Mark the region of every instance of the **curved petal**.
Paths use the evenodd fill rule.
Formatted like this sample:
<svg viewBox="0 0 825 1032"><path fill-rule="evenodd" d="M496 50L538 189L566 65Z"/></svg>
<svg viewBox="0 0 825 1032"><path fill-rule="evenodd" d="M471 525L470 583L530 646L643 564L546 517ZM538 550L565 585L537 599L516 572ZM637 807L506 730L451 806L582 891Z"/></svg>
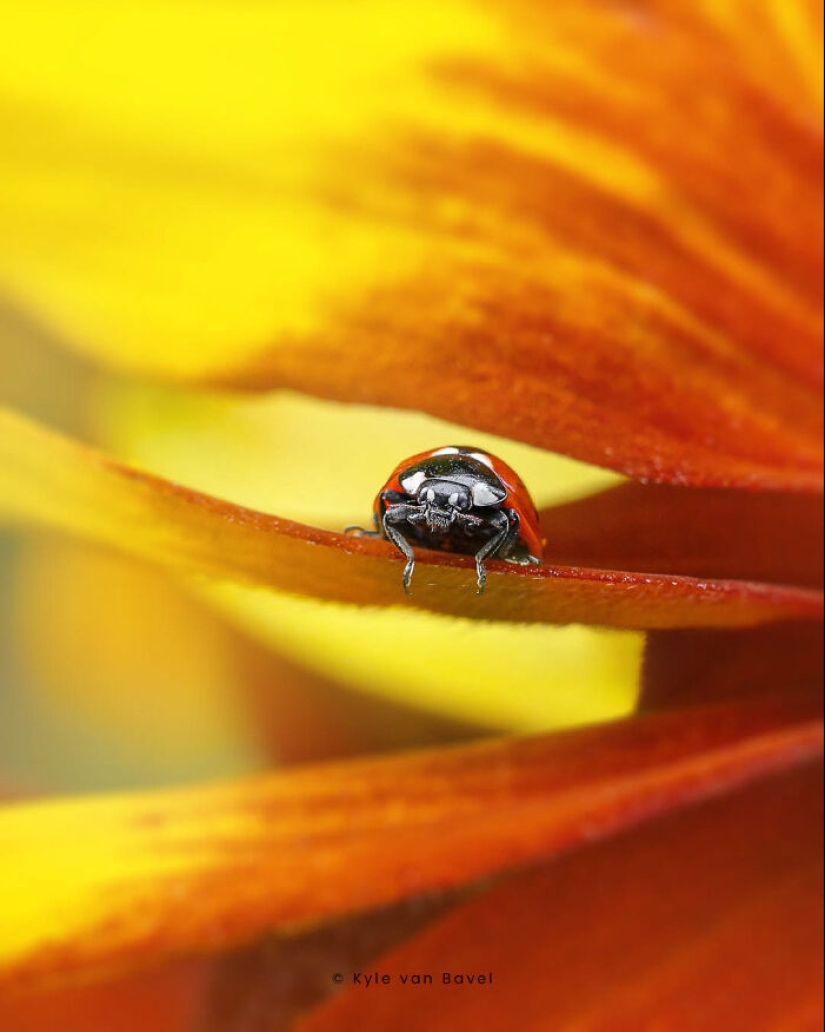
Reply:
<svg viewBox="0 0 825 1032"><path fill-rule="evenodd" d="M710 706L535 739L510 740L319 767L240 783L129 796L9 805L0 814L0 881L4 886L0 973L5 984L19 986L44 977L86 976L113 967L138 964L174 953L209 951L250 939L270 928L287 927L454 886L609 835L643 820L809 761L823 750L819 701L806 694L772 697L753 705Z"/></svg>
<svg viewBox="0 0 825 1032"><path fill-rule="evenodd" d="M820 695L823 683L823 629L821 625L791 622L762 628L735 631L687 630L656 632L647 635L641 681L640 707L645 710L688 705L752 695L770 690L779 682L788 690L807 690Z"/></svg>
<svg viewBox="0 0 825 1032"><path fill-rule="evenodd" d="M346 989L295 1026L302 1032L350 1032L366 1027L412 1032L420 1028L441 1032L463 1027L534 1032L548 1028L594 1030L666 1028L671 1030L757 1028L766 1032L817 1028L822 1010L821 765L709 804L669 820L512 878L461 906L407 943L365 965L343 971ZM364 986L366 971L387 977L386 984ZM409 975L430 973L433 984L415 985ZM443 972L464 977L462 983L444 984Z"/></svg>
<svg viewBox="0 0 825 1032"><path fill-rule="evenodd" d="M191 1032L202 1014L208 962L187 960L171 962L156 969L140 972L112 982L61 986L42 987L35 993L0 994L0 1027L20 1032L45 1032L58 1028L63 1032L88 1032L92 1029L117 1029L122 1032Z"/></svg>
<svg viewBox="0 0 825 1032"><path fill-rule="evenodd" d="M96 445L119 460L254 510L278 513L298 522L334 529L368 520L376 492L402 458L459 440L503 458L520 475L537 505L550 505L590 495L626 482L617 474L502 437L482 433L420 413L327 401L287 391L252 394L212 390L208 391L100 377L88 406ZM50 426L56 422L30 412L24 403L7 407L22 410Z"/></svg>
<svg viewBox="0 0 825 1032"><path fill-rule="evenodd" d="M823 582L823 502L821 496L766 492L747 492L629 483L571 502L541 510L542 531L548 543L548 551L560 564L754 580L821 587Z"/></svg>
<svg viewBox="0 0 825 1032"><path fill-rule="evenodd" d="M170 378L264 386L287 385L324 396L416 408L649 479L698 484L822 490L821 401L821 131L812 74L822 27L806 4L700 5L690 11L669 2L518 4L515 11L461 0L388 11L379 3L259 6L205 5L194 19L164 4L130 2L104 12L86 0L63 1L7 18L0 50L0 93L7 145L0 205L0 287L74 345L119 366Z"/></svg>
<svg viewBox="0 0 825 1032"><path fill-rule="evenodd" d="M202 1022L196 1032L250 1032L263 1014L269 1026L266 1032L291 1029L302 1014L338 987L330 976L349 963L361 963L367 968L374 957L403 942L441 916L465 895L466 889L411 898L393 906L345 916L341 919L286 934L275 932L245 948L231 951L214 960L202 1011Z"/></svg>
<svg viewBox="0 0 825 1032"><path fill-rule="evenodd" d="M399 586L401 555L388 543L327 532L239 507L117 464L9 413L0 417L0 511L70 531L193 573L276 588L319 598L366 604L399 605L408 603ZM502 561L490 562L487 592L476 596L472 559L434 552L421 559L428 573L419 577L412 605L471 618L529 622L580 623L641 629L701 626L750 626L779 619L822 617L823 603L821 592L746 582L697 580L691 578L549 566L517 567Z"/></svg>

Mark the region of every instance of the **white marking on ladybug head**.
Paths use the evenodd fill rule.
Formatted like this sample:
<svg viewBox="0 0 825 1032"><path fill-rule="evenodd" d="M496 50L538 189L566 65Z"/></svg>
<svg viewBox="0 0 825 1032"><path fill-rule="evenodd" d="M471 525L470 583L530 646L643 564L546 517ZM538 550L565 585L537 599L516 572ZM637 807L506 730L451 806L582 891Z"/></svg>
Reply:
<svg viewBox="0 0 825 1032"><path fill-rule="evenodd" d="M414 495L418 490L426 478L426 474L422 469L405 477L400 477L400 483L405 492L410 495Z"/></svg>
<svg viewBox="0 0 825 1032"><path fill-rule="evenodd" d="M447 446L432 452L431 455L433 456L446 455L451 455L460 454L460 449L456 447L452 446Z"/></svg>
<svg viewBox="0 0 825 1032"><path fill-rule="evenodd" d="M474 505L483 507L500 503L506 496L506 491L502 489L497 489L481 480L472 485L472 497Z"/></svg>
<svg viewBox="0 0 825 1032"><path fill-rule="evenodd" d="M448 499L448 503L452 506L457 506L459 499L459 495L456 491L450 495Z"/></svg>
<svg viewBox="0 0 825 1032"><path fill-rule="evenodd" d="M489 457L485 454L480 452L469 452L469 457L474 459L493 469L493 464Z"/></svg>

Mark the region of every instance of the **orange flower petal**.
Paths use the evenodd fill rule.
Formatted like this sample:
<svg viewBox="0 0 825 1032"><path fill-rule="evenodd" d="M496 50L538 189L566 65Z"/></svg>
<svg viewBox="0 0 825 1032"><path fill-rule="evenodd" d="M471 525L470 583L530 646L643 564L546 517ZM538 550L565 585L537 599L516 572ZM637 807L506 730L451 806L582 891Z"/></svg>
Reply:
<svg viewBox="0 0 825 1032"><path fill-rule="evenodd" d="M440 241L440 254L404 291L371 297L368 312L332 340L311 340L308 347L272 348L257 367L312 390L423 408L583 458L640 477L678 482L821 488L822 144L818 104L802 90L790 99L772 91L769 69L799 65L809 56L782 44L782 18L757 27L742 12L722 33L711 8L689 15L667 3L644 4L633 12L596 3L520 5L513 45L525 47L517 70L481 60L441 62L436 73L448 94L507 117L510 133L497 127L457 141L426 134L406 139L388 159L391 188L408 195L397 207ZM788 4L800 23L795 39L821 40L821 24L802 5ZM346 344L349 363L334 364L332 347ZM759 52L746 42L763 32L770 40ZM312 375L300 370L298 353L312 357ZM457 374L445 378L445 341ZM371 383L370 370L378 369L383 382ZM460 248L449 243L460 226Z"/></svg>
<svg viewBox="0 0 825 1032"><path fill-rule="evenodd" d="M204 1021L196 1032L242 1032L258 1022L257 1032L278 1032L292 1028L298 1017L329 994L336 987L330 975L353 963L369 964L373 958L409 938L444 913L462 897L461 892L427 894L393 906L358 914L308 929L301 933L270 935L252 946L215 959L203 1007ZM264 1029L260 1028L261 1015L266 1015Z"/></svg>
<svg viewBox="0 0 825 1032"><path fill-rule="evenodd" d="M458 0L386 13L379 3L324 4L321 15L294 3L237 12L232 4L212 3L194 20L164 4L123 3L102 18L94 4L50 3L47 17L18 9L0 43L9 191L0 190L0 230L9 241L0 286L72 345L122 368L183 381L293 387L322 396L417 409L646 478L680 483L822 490L822 153L820 65L821 17L804 2L681 5L664 0L621 4L576 0L508 6Z"/></svg>
<svg viewBox="0 0 825 1032"><path fill-rule="evenodd" d="M541 514L542 531L547 540L547 551L559 564L689 575L700 577L724 577L821 587L823 580L823 502L821 496L719 490L627 483L580 500L544 509Z"/></svg>
<svg viewBox="0 0 825 1032"><path fill-rule="evenodd" d="M822 490L821 307L816 285L821 279L821 142L809 124L800 124L716 56L704 66L700 37L687 44L657 19L655 49L647 33L594 5L581 5L580 22L566 44L600 71L593 81L534 53L523 75L477 65L443 70L444 82L459 95L508 113L513 126L525 117L551 137L560 125L581 134L565 157L539 152L519 137L446 141L430 135L401 139L388 176L393 191L405 190L400 214L444 244L440 254L402 288L372 293L363 309L343 313L325 332L273 346L250 367L223 378L243 385L285 384L325 396L412 407L610 467L638 478L675 483ZM556 28L556 4L536 35L544 47ZM798 233L800 217L813 232ZM360 199L369 211L382 203Z"/></svg>
<svg viewBox="0 0 825 1032"><path fill-rule="evenodd" d="M173 961L155 970L143 972L110 982L82 985L43 987L36 993L0 996L0 1027L15 1032L97 1032L116 1030L121 1032L191 1032L202 1011L207 963L201 961Z"/></svg>
<svg viewBox="0 0 825 1032"><path fill-rule="evenodd" d="M754 630L718 631L711 629L654 632L647 635L642 673L640 706L647 710L746 696L771 690L781 684L786 691L805 690L821 695L823 682L823 629L821 625L790 622Z"/></svg>
<svg viewBox="0 0 825 1032"><path fill-rule="evenodd" d="M757 1029L768 1031L817 1028L822 1009L821 766L710 804L510 880L459 908L405 945L344 974L349 988L296 1026L302 1032L345 1032L364 1028L450 1030L463 1027L532 1032L547 1029ZM368 988L352 983L357 971L388 975L389 984ZM401 975L431 973L433 985L402 984ZM466 976L464 985L443 984L443 971ZM486 984L467 985L466 975L485 976Z"/></svg>
<svg viewBox="0 0 825 1032"><path fill-rule="evenodd" d="M818 698L806 694L776 696L753 703L696 708L542 738L504 741L318 767L238 784L129 796L11 805L0 814L0 883L5 887L0 967L6 986L19 986L45 977L85 975L116 966L138 964L170 954L225 948L276 927L289 927L454 886L600 838L686 804L805 762L823 750Z"/></svg>
<svg viewBox="0 0 825 1032"><path fill-rule="evenodd" d="M422 557L412 599L405 598L400 583L402 557L390 544L327 532L246 509L126 468L9 413L0 418L0 511L76 533L192 573L272 587L317 598L364 604L409 605L470 618L534 622L579 623L642 629L700 626L748 626L792 617L822 618L823 594L802 589L753 583L557 567L516 567L501 561L490 562L487 592L476 596L473 560L435 552Z"/></svg>

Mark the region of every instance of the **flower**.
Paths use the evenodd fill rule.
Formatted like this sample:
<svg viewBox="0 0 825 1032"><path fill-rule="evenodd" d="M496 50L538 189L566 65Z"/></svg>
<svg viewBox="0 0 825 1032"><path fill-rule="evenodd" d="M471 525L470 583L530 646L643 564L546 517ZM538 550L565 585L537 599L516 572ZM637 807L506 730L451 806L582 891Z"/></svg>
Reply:
<svg viewBox="0 0 825 1032"><path fill-rule="evenodd" d="M342 681L465 721L460 728L427 719L410 738L428 750L339 758L400 742L342 707L343 735L310 701L288 710L319 763L210 784L12 803L0 815L3 935L0 980L23 994L4 1002L8 1024L49 1027L75 1007L78 1021L141 994L171 1028L191 1027L196 1006L211 1028L254 1028L255 1010L304 1029L390 1027L450 1027L475 1019L496 1028L681 1026L699 1004L708 1027L807 1027L821 991L817 941L821 728L821 232L821 130L816 19L803 3L682 7L667 2L447 5L191 6L121 4L107 11L77 0L13 12L1 43L0 90L10 153L0 205L0 284L26 343L39 328L47 378L68 367L84 392L55 406L12 342L1 358L14 405L0 415L0 513L7 522L67 533L167 570L163 587L142 582L131 608L69 577L104 644L119 627L148 627L145 600L173 597L179 580L213 608L164 612L196 645L155 655L141 636L126 649L140 678L211 686L213 736L254 668L293 683L294 698L336 698ZM399 557L389 545L337 532L383 474L363 441L378 440L390 464L441 439L400 450L400 437L445 428L388 410L412 411L516 442L543 478L582 475L548 451L620 473L567 500L540 494L549 561L537 569L490 562L488 592L474 595L471 560L431 554L409 602L399 590ZM536 649L543 626L572 624L590 648L600 636L626 672L647 633L634 715L628 698L540 706L561 653ZM32 591L34 619L45 627L63 560L37 537L36 553L55 557L51 589ZM279 452L274 505L262 504L263 443ZM44 636L29 652L62 672L67 651L43 649ZM388 978L378 1004L357 975L368 969ZM411 1003L411 973L434 975L433 991ZM489 630L459 651L454 644L466 620ZM574 682L597 697L607 661ZM340 474L313 479L307 448ZM353 413L374 433L341 431ZM332 401L386 408L337 411ZM437 739L485 737L445 748ZM297 390L327 403L268 392ZM208 663L190 659L208 641Z"/></svg>

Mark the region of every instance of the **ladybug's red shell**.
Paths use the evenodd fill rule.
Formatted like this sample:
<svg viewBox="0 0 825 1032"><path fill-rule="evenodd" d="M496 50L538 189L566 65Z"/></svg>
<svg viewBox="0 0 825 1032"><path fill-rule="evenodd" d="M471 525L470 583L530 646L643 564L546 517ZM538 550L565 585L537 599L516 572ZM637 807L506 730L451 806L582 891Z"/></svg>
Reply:
<svg viewBox="0 0 825 1032"><path fill-rule="evenodd" d="M455 456L455 465L461 466L464 482L470 481L474 472L480 485L477 495L481 500L478 511L501 509L515 510L519 519L519 530L516 545L519 552L540 560L543 554L543 542L536 508L524 484L512 468L498 458L481 449L470 447L449 446L420 453L405 460L396 467L375 499L374 512L376 525L380 530L387 503L387 493L408 496L414 493L411 488L424 481L431 472L436 475L436 470ZM438 547L450 550L465 550L446 538Z"/></svg>

